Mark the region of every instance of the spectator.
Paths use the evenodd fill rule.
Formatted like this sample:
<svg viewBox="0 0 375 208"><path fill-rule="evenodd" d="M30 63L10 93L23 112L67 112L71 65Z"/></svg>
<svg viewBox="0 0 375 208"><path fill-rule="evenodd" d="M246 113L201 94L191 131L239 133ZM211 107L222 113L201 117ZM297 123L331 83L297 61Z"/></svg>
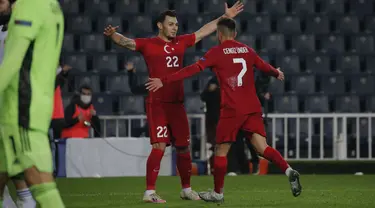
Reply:
<svg viewBox="0 0 375 208"><path fill-rule="evenodd" d="M66 125L62 132L62 138L88 138L90 129L93 128L95 137L100 137L101 133L100 125L100 121L97 115L93 105L91 101L92 101L92 88L88 85L84 84L80 89L79 93L72 97L70 104L65 108L65 119Z"/></svg>
<svg viewBox="0 0 375 208"><path fill-rule="evenodd" d="M216 131L216 127L219 119L220 111L220 91L218 81L216 77L217 76L213 76L209 81L206 88L205 89L201 94L201 99L204 103L205 101L206 109L205 116L207 141L210 145L210 147L209 151L213 153L214 151L215 143ZM209 160L210 168L211 166L213 170L213 154L211 154Z"/></svg>
<svg viewBox="0 0 375 208"><path fill-rule="evenodd" d="M128 79L129 87L134 95L142 95L146 96L148 93L148 91L143 83L140 85L138 84L139 82L138 78L135 72L136 72L136 68L135 68L133 63L131 62L127 62L125 66L125 67L128 72ZM147 120L146 120L145 124L141 127L136 129L132 129L132 137L140 137L142 136L149 137L149 132ZM144 107L145 109L145 104Z"/></svg>
<svg viewBox="0 0 375 208"><path fill-rule="evenodd" d="M257 71L256 81L255 83L258 97L260 101L263 108L265 125L266 129L267 127L267 122L268 106L268 102L271 98L271 95L269 91L268 91L271 78L263 73Z"/></svg>
<svg viewBox="0 0 375 208"><path fill-rule="evenodd" d="M57 73L55 85L54 103L53 116L52 114L51 128L53 131L53 138L57 139L61 137L61 132L65 125L64 112L64 108L62 99L61 94L61 89L64 85L67 79L68 73L72 68L71 66L67 65L63 65L58 68Z"/></svg>
<svg viewBox="0 0 375 208"><path fill-rule="evenodd" d="M61 134L63 129L65 126L65 122L64 109L61 92L61 87L62 89L67 79L68 73L72 68L71 66L67 65L59 64L62 66L59 66L57 70L57 74L55 83L54 104L53 112L52 117L50 129L50 139L52 152L54 160L54 174L56 177L57 171L57 167L59 167L58 159L57 155L59 154L58 149L58 140L55 140L61 138Z"/></svg>

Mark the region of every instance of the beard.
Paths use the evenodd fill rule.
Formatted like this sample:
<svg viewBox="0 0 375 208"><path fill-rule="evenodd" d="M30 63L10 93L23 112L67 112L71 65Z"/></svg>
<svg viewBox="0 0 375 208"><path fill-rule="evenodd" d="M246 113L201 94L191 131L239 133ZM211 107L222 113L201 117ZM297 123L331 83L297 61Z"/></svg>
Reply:
<svg viewBox="0 0 375 208"><path fill-rule="evenodd" d="M10 19L11 15L12 14L3 14L5 15L0 15L0 25L7 25Z"/></svg>
<svg viewBox="0 0 375 208"><path fill-rule="evenodd" d="M167 40L171 40L175 39L175 37L169 36L165 36L169 39Z"/></svg>

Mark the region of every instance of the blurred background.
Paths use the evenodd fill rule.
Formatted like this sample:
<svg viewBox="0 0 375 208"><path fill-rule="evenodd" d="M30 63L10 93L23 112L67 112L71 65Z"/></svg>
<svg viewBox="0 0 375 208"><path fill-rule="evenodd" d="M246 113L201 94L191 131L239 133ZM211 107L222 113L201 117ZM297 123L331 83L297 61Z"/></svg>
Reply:
<svg viewBox="0 0 375 208"><path fill-rule="evenodd" d="M262 58L285 71L286 81L281 83L271 78L266 92L270 96L264 104L269 144L276 147L287 160L331 161L341 160L350 161L346 167L353 166L358 167L358 160L375 160L375 116L372 112L375 108L375 83L374 79L375 67L374 40L375 25L374 0L243 0L246 9L236 18L238 26L238 40L254 48ZM166 9L176 9L180 23L179 34L194 32L206 23L223 14L224 5L222 0L60 0L65 14L66 26L62 56L63 62L73 67L62 90L64 105L68 105L73 94L84 83L91 85L93 96L93 105L100 120L102 138L144 137L147 133L147 128L142 132L146 122L142 96L131 95L125 66L130 63L134 64L140 83L148 79L147 67L141 55L118 47L103 35L104 26L111 24L119 27L119 32L130 38L139 37L149 37L157 34L157 29L154 21L157 14ZM206 161L210 154L206 133L206 106L199 96L206 88L213 75L208 69L204 72L185 81L185 104L190 121L192 140L192 155L197 162ZM185 66L194 63L211 47L218 44L214 34L186 51L184 60ZM206 166L202 165L202 173L206 171ZM226 1L231 5L235 1ZM272 167L267 171L272 172Z"/></svg>

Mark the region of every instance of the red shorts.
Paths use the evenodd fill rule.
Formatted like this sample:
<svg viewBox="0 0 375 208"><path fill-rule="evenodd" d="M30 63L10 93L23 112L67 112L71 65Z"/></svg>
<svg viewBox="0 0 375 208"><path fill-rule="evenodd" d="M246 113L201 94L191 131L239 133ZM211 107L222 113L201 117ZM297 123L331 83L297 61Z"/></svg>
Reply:
<svg viewBox="0 0 375 208"><path fill-rule="evenodd" d="M218 144L230 142L234 142L236 139L237 134L240 129L246 132L259 134L260 135L266 137L266 133L263 121L262 114L263 113L253 113L253 114L237 116L238 117L220 118L220 120L219 120L216 132L216 143Z"/></svg>
<svg viewBox="0 0 375 208"><path fill-rule="evenodd" d="M146 113L148 121L149 126L150 140L151 144L158 143L167 143L168 147L171 143L175 146L180 147L184 147L189 146L190 142L190 138L189 125L187 117L183 103L146 103Z"/></svg>

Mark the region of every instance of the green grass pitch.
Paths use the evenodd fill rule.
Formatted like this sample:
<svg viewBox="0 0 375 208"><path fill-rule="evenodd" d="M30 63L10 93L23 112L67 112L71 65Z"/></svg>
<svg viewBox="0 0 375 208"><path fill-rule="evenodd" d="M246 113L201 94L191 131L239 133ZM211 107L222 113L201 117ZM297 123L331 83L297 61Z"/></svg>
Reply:
<svg viewBox="0 0 375 208"><path fill-rule="evenodd" d="M220 207L236 208L251 207L262 207L311 208L334 207L347 208L358 207L362 208L369 207L375 208L375 175L356 176L352 175L302 175L301 180L303 188L302 194L298 198L293 197L290 191L287 177L283 175L251 176L244 176L226 177L225 190L225 202ZM144 177L124 177L120 178L70 179L58 179L57 182L62 196L67 208L141 208L145 207L168 208L193 208L216 207L218 205L199 201L183 201L179 198L180 186L178 177L159 177L157 185L159 194L167 201L167 204L146 204L141 201L143 194L145 185L145 181ZM197 176L192 178L192 187L198 191L203 191L213 187L213 178L210 176Z"/></svg>

